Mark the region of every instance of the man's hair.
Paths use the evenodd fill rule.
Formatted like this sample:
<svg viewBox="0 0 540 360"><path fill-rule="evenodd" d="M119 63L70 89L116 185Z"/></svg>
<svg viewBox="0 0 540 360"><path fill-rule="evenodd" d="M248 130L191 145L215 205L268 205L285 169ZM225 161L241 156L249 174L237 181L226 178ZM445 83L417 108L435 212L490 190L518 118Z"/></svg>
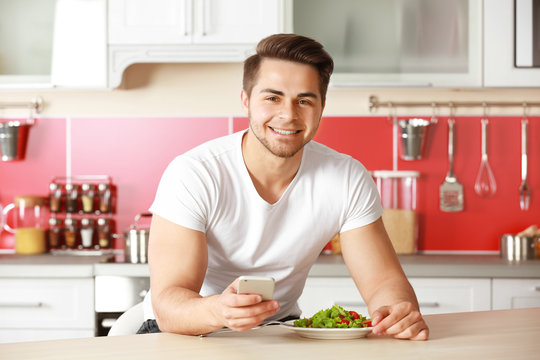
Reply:
<svg viewBox="0 0 540 360"><path fill-rule="evenodd" d="M244 62L243 87L249 97L256 82L261 63L264 58L268 58L284 60L311 65L317 69L319 76L319 88L321 95L322 104L324 104L329 81L333 70L334 64L331 57L319 42L311 38L295 34L275 34L261 40L257 46L256 53L248 58Z"/></svg>

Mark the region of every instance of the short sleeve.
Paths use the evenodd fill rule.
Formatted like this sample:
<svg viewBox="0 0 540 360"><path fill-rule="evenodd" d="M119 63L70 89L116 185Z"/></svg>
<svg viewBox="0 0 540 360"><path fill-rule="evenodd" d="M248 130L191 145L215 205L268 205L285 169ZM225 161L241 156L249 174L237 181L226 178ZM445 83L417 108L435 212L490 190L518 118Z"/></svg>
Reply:
<svg viewBox="0 0 540 360"><path fill-rule="evenodd" d="M150 212L176 224L195 230L203 232L206 231L208 208L208 186L204 183L209 181L209 177L204 175L204 167L192 159L181 155L173 160L168 166L164 172L159 183L155 198L150 208Z"/></svg>
<svg viewBox="0 0 540 360"><path fill-rule="evenodd" d="M346 186L348 187L347 204L347 210L345 214L345 218L342 226L340 232L344 232L350 230L367 225L376 221L382 216L383 210L378 191L374 181L369 173L361 163L356 160L351 158L350 170Z"/></svg>

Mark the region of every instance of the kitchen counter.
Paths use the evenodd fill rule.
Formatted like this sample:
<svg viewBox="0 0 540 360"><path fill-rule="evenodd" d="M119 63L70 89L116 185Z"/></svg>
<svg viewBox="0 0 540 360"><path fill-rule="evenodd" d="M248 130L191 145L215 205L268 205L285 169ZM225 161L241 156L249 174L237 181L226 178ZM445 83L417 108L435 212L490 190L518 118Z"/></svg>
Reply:
<svg viewBox="0 0 540 360"><path fill-rule="evenodd" d="M144 277L149 276L148 264L115 263L109 262L111 255L88 256L50 255L51 254L33 255L0 254L0 277L74 277L104 275L123 276L137 276ZM497 255L400 255L399 259L405 272L408 277L442 277L509 278L540 278L540 260L531 260L513 263L505 261ZM350 275L340 255L321 255L310 271L309 275L315 277L345 277Z"/></svg>
<svg viewBox="0 0 540 360"><path fill-rule="evenodd" d="M133 360L154 358L159 359L197 358L202 359L291 359L296 358L319 359L329 359L341 356L383 359L502 359L517 358L521 360L538 358L540 350L540 308L448 314L426 315L425 319L430 328L430 341L408 341L371 335L366 338L350 340L317 340L303 338L279 326L270 326L242 333L222 333L202 338L164 333L158 334L119 336L5 344L0 345L0 352L3 360L20 359L43 359L47 358L77 360L90 359L126 359Z"/></svg>

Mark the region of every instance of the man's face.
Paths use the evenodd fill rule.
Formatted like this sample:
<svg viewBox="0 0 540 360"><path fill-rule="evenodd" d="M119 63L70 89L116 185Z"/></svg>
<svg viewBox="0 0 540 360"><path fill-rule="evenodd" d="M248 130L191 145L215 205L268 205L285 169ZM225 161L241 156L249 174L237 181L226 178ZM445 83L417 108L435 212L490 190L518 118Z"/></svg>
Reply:
<svg viewBox="0 0 540 360"><path fill-rule="evenodd" d="M319 76L317 70L312 66L289 61L273 59L264 59L261 64L256 82L250 95L242 91L242 106L248 114L250 126L250 131L266 149L276 156L286 158L294 156L307 143L312 139L316 132L322 115L323 108L319 86Z"/></svg>

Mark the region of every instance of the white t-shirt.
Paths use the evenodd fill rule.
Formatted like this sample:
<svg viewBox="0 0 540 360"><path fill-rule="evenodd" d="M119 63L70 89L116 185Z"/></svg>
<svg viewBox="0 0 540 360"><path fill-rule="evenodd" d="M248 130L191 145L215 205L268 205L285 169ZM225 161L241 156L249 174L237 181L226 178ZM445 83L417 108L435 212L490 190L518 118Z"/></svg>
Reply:
<svg viewBox="0 0 540 360"><path fill-rule="evenodd" d="M347 155L341 154L312 140L304 148L301 164L296 175L280 199L271 205L260 197L253 184L244 162L241 150L242 137L245 130L203 144L175 158L164 172L150 211L174 223L206 234L208 250L208 267L200 295L207 296L220 293L239 275L272 276L276 281L274 298L280 302L280 311L270 319L278 319L291 315L301 315L296 301L301 294L309 271L324 247L336 234L372 223L382 215L382 208L377 188L368 172L361 163ZM145 319L154 319L149 293L145 299Z"/></svg>

